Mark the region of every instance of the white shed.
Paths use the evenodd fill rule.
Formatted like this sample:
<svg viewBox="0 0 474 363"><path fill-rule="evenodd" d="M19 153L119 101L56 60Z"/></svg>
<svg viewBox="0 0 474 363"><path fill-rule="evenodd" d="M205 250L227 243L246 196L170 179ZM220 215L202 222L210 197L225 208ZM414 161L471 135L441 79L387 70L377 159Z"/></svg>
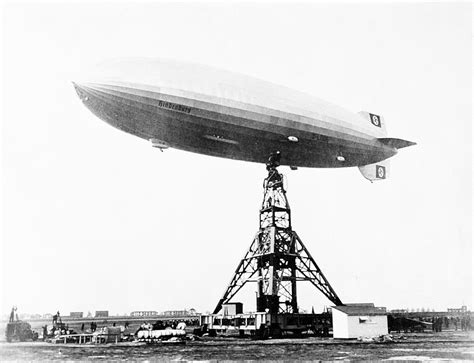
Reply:
<svg viewBox="0 0 474 363"><path fill-rule="evenodd" d="M362 303L358 304L347 304L343 306L336 306L332 307L333 335L334 338L352 339L362 337L373 337L388 334L388 326L386 310L385 308L375 307L373 303Z"/></svg>

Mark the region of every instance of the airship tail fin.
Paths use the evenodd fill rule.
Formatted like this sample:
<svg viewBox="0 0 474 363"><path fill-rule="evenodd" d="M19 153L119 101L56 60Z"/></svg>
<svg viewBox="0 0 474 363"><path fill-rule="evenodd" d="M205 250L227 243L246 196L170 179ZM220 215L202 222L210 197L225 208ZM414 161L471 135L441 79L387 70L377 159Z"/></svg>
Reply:
<svg viewBox="0 0 474 363"><path fill-rule="evenodd" d="M396 138L378 138L379 141L388 146L396 149L400 149L402 148L412 146L417 144L414 142Z"/></svg>
<svg viewBox="0 0 474 363"><path fill-rule="evenodd" d="M388 178L390 170L390 161L391 160L387 159L376 163L360 166L359 165L359 169L362 175L371 182L379 180L383 180Z"/></svg>
<svg viewBox="0 0 474 363"><path fill-rule="evenodd" d="M386 123L383 117L379 115L367 112L368 111L360 111L358 114L366 121L368 126L372 129L375 135L379 137L383 137L387 135Z"/></svg>

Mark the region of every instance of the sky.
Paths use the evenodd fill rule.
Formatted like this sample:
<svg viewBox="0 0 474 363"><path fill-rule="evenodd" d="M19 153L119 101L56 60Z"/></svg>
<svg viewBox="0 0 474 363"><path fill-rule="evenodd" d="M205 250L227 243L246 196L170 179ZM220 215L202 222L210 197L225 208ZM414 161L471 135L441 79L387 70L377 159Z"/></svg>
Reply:
<svg viewBox="0 0 474 363"><path fill-rule="evenodd" d="M403 149L392 160L390 180L370 184L356 168L280 170L287 176L293 226L343 302L369 302L392 309L400 308L444 310L465 305L472 309L472 87L471 4L348 3L248 3L210 4L188 3L51 3L29 4L11 2L3 6L2 31L2 172L1 315L16 305L21 313L40 313L107 310L116 315L137 310L173 310L194 308L201 312L212 311L258 229L258 215L266 172L263 165L222 159L170 149L162 153L145 141L110 127L82 105L71 84L77 75L102 60L124 57L161 57L200 63L250 75L314 95L355 112L363 110L382 115L387 123L388 135L417 142L417 146ZM332 304L307 282L297 286L300 309L319 311ZM243 302L245 311L255 310L255 285L251 284L234 300Z"/></svg>

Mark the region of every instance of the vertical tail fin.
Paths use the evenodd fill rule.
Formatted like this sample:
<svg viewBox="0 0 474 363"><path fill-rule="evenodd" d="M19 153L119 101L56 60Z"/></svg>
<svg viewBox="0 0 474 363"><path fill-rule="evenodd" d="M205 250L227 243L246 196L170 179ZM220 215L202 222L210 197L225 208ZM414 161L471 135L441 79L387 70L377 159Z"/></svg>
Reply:
<svg viewBox="0 0 474 363"><path fill-rule="evenodd" d="M365 178L372 182L378 180L383 180L388 178L390 171L390 161L391 160L387 159L380 162L375 163L362 166L358 166L360 171Z"/></svg>
<svg viewBox="0 0 474 363"><path fill-rule="evenodd" d="M379 137L384 137L387 135L387 131L385 119L382 116L371 113L365 111L361 111L358 113L365 121L366 119L367 124L371 129L376 136Z"/></svg>

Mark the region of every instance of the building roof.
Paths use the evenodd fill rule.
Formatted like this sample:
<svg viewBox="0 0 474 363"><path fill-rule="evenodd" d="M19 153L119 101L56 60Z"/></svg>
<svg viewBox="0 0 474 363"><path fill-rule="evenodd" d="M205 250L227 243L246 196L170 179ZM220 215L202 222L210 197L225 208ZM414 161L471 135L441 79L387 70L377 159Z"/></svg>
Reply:
<svg viewBox="0 0 474 363"><path fill-rule="evenodd" d="M357 304L346 304L342 306L333 306L332 308L340 311L350 316L367 315L386 315L386 309L382 307L375 307L373 303L359 303Z"/></svg>

